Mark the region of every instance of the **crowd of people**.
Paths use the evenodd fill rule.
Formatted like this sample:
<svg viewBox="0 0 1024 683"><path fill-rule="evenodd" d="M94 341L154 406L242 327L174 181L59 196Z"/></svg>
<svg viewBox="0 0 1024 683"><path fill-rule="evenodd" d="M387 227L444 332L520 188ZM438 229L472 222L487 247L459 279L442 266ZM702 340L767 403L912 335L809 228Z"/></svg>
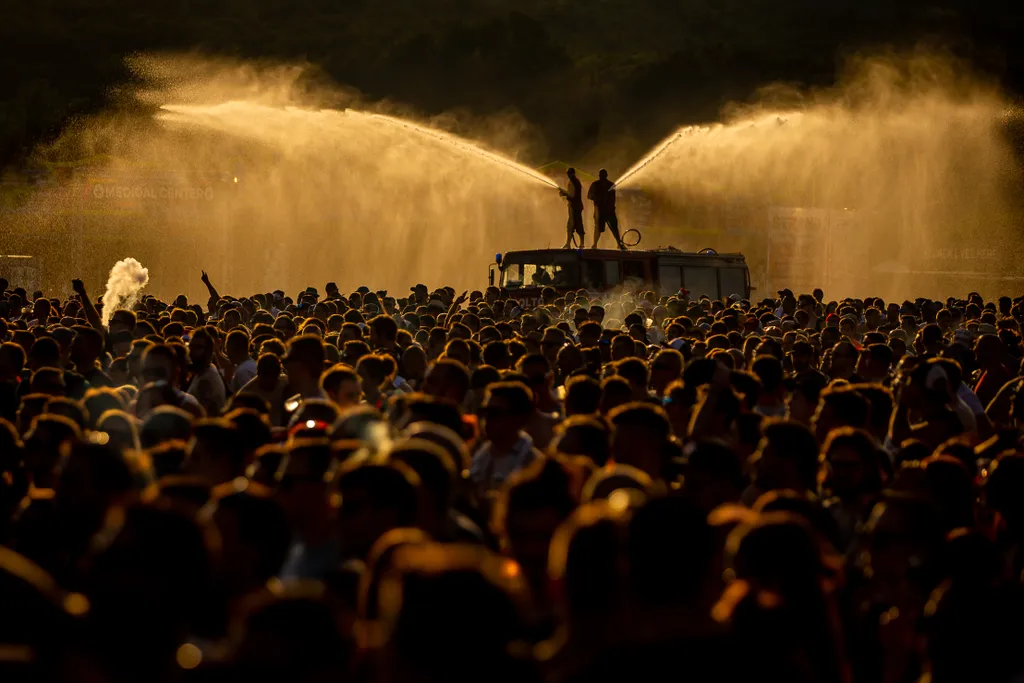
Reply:
<svg viewBox="0 0 1024 683"><path fill-rule="evenodd" d="M418 285L399 296L362 287L346 295L336 285L240 297L220 294L204 273L208 301L146 297L110 313L76 280L66 301L0 283L0 672L4 680L121 681L264 680L410 683L487 681L572 683L599 680L785 681L795 683L1016 681L1024 674L1024 659L1015 655L1024 561L1024 458L1021 452L1023 298L884 301L878 298L827 300L822 291L750 301L637 292L543 291L540 304L528 307L496 287L470 293Z"/></svg>

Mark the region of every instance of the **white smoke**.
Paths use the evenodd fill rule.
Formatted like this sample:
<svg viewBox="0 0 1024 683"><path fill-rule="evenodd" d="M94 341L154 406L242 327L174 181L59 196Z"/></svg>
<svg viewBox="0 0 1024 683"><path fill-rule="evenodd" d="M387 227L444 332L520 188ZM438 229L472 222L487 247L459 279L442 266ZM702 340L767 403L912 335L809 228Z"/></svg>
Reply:
<svg viewBox="0 0 1024 683"><path fill-rule="evenodd" d="M118 310L130 310L138 300L140 292L149 283L149 271L140 264L136 259L129 257L116 263L110 271L103 300L102 321L103 325L107 326L113 313Z"/></svg>

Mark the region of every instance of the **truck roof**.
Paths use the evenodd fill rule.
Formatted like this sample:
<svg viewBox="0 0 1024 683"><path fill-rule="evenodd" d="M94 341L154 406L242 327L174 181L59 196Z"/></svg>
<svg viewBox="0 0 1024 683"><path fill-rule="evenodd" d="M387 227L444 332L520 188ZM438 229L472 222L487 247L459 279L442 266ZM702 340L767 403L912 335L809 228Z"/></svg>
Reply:
<svg viewBox="0 0 1024 683"><path fill-rule="evenodd" d="M706 258L715 258L731 260L746 260L742 253L723 253L704 250L700 252L687 252L670 247L660 247L655 249L631 249L624 251L613 249L575 249L581 256L596 256L602 258L640 258L656 256L668 256ZM548 249L518 250L511 250L503 254L503 260L513 255L523 255L542 254L549 255L563 253L573 250L550 248Z"/></svg>

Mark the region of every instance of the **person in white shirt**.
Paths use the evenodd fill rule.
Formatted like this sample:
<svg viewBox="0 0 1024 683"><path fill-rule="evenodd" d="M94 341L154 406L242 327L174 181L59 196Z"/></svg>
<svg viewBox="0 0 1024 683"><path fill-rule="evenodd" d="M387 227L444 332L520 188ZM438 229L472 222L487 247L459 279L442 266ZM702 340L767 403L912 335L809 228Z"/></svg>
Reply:
<svg viewBox="0 0 1024 683"><path fill-rule="evenodd" d="M233 372L229 383L231 392L236 393L249 382L257 376L257 362L252 358L249 352L249 336L245 331L237 329L228 334L225 344L225 352L233 367Z"/></svg>
<svg viewBox="0 0 1024 683"><path fill-rule="evenodd" d="M257 363L257 375L240 389L239 393L256 395L266 400L270 408L270 418L272 426L282 426L286 424L284 405L285 401L285 392L288 385L288 377L283 374L280 359L271 353L264 353Z"/></svg>
<svg viewBox="0 0 1024 683"><path fill-rule="evenodd" d="M187 393L195 397L210 416L219 415L227 399L225 383L218 370L212 363L215 351L214 346L214 341L208 332L203 328L199 328L193 333L189 346L189 353L192 366L193 378L188 388Z"/></svg>
<svg viewBox="0 0 1024 683"><path fill-rule="evenodd" d="M192 414L201 414L201 406L194 396L185 393L178 388L179 374L175 352L168 346L164 344L153 344L143 354L141 369L142 391L140 391L140 398L144 395L147 387L162 391L164 385L170 390L174 405L185 409ZM150 408L145 402L141 401L135 406L136 416L144 420Z"/></svg>
<svg viewBox="0 0 1024 683"><path fill-rule="evenodd" d="M661 346L667 340L664 332L660 325L656 321L651 321L645 331L648 341L652 344Z"/></svg>
<svg viewBox="0 0 1024 683"><path fill-rule="evenodd" d="M539 456L532 439L524 430L534 409L532 393L524 384L516 382L497 382L488 387L483 406L483 432L486 440L473 456L470 471L470 479L476 486L480 494L484 495L497 489L515 472L524 469Z"/></svg>

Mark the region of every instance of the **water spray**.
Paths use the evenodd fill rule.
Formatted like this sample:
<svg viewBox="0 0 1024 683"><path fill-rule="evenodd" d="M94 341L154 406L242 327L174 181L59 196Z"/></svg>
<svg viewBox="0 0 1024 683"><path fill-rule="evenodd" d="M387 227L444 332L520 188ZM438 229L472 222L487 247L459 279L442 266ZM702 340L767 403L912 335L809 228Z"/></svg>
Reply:
<svg viewBox="0 0 1024 683"><path fill-rule="evenodd" d="M613 185L613 189L621 185L630 178L644 170L648 165L655 161L677 143L684 139L702 135L710 135L723 128L723 124L716 124L712 126L687 126L678 130L663 140L648 153L625 172ZM750 121L748 128L756 128L768 121L777 126L782 126L787 124L794 113L774 114L763 120Z"/></svg>
<svg viewBox="0 0 1024 683"><path fill-rule="evenodd" d="M97 174L131 187L205 190L201 200L173 197L111 202L69 181L61 209L80 217L75 230L96 247L84 250L91 269L118 260L98 245L113 232L133 233L142 221L148 229L133 238L132 254L142 262L186 263L215 257L230 267L232 288L255 291L303 288L313 282L338 280L342 289L367 284L397 291L411 281L439 282L467 290L480 286L481 273L469 266L493 253L541 247L564 226L565 212L551 196L560 183L478 144L424 124L373 112L319 107L327 99L294 88L294 71L282 78L204 62L195 79L170 88L154 82L146 100L162 107L155 119L128 127L120 116L68 133L68 142L108 154ZM768 101L735 111L726 122L679 128L617 178L616 188L642 188L657 210L657 221L687 228L657 235L657 240L685 250L708 246L690 231L720 224L734 247L759 260L771 235L787 237L771 254L793 254L792 275L819 279L818 266L826 268L837 294L854 287L864 265L875 263L879 244L892 261L919 264L920 271L1018 273L1020 260L1019 227L1024 210L1019 161L1008 141L1007 128L1021 129L1004 96L983 83L931 78L942 71L942 61L924 58L869 60L845 74L839 85L779 108ZM927 286L943 291L961 284L881 277L878 294L910 295ZM191 274L161 271L159 296L170 296L197 287ZM827 221L833 240L824 256L810 258L816 234L811 218ZM31 201L47 217L53 201L41 193ZM2 231L31 234L31 228L0 223ZM858 223L842 215L842 207L858 207Z"/></svg>
<svg viewBox="0 0 1024 683"><path fill-rule="evenodd" d="M469 141L452 134L419 125L399 118L381 114L368 114L349 109L346 114L372 117L373 119L382 121L408 129L454 146L459 149L469 152L495 163L504 166L545 184L557 189L557 184L549 178L526 166L520 164L500 155L484 149Z"/></svg>
<svg viewBox="0 0 1024 683"><path fill-rule="evenodd" d="M656 146L650 152L631 167L612 185L612 189L616 189L628 179L641 171L660 156L673 145L683 138L694 133L696 129L693 127L686 127L675 132Z"/></svg>
<svg viewBox="0 0 1024 683"><path fill-rule="evenodd" d="M140 264L136 259L129 257L116 263L110 271L103 300L102 320L103 326L108 326L111 317L116 310L129 310L137 303L141 290L149 283L149 271Z"/></svg>
<svg viewBox="0 0 1024 683"><path fill-rule="evenodd" d="M234 238L245 240L246 253L228 253L223 258L233 260L232 283L241 288L305 287L315 280L345 280L340 286L354 288L369 281L382 288L398 288L410 279L436 281L472 289L480 277L466 266L482 253L533 248L564 218L558 202L552 201L557 182L499 152L483 149L478 143L417 122L372 112L226 98L218 103L196 104L164 103L155 117L161 125L155 134L136 141L126 159L174 159L183 183L194 185L206 182L189 168L215 169L232 185L215 187L215 199L196 205L198 216L175 212L166 216L187 219L186 225L166 231L191 236L200 225L223 226L223 231L205 231L182 246L199 249L201 241L214 242L202 250L216 253ZM344 250L307 250L300 246L301 241L341 240ZM174 291L187 291L191 284L168 280L170 273L163 273L159 285ZM284 224L304 240L290 240L280 233ZM136 254L143 262L154 257ZM155 213L163 203L152 203Z"/></svg>

